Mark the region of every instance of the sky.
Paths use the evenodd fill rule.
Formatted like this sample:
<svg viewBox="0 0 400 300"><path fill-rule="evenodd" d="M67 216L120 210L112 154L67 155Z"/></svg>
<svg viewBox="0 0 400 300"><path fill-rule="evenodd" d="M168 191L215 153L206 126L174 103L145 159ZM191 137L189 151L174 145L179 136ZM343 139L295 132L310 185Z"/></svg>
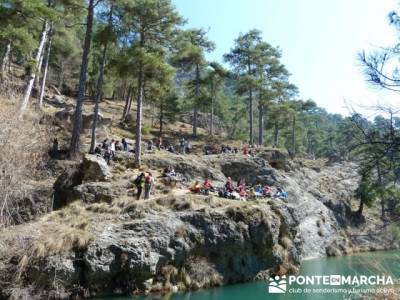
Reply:
<svg viewBox="0 0 400 300"><path fill-rule="evenodd" d="M389 24L387 16L390 11L400 9L400 5L397 0L172 0L178 10L188 21L187 28L203 28L208 31L209 39L216 43L216 51L206 55L208 59L222 62L223 54L228 53L238 35L254 28L261 29L264 40L274 46L279 46L282 52L282 61L292 75L290 80L299 87L301 99L311 99L329 112L347 115L351 107L360 112L369 113L365 108L379 104L400 105L397 95L370 86L365 80L357 55L362 50L372 51L384 46L395 45L398 35Z"/></svg>

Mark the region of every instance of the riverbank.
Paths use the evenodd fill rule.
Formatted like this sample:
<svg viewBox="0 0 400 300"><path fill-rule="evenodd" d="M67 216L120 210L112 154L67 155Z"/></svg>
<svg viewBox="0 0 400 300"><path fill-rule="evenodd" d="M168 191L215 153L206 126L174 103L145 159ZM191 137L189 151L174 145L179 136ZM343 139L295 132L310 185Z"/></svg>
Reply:
<svg viewBox="0 0 400 300"><path fill-rule="evenodd" d="M389 227L383 227L375 208L365 209L365 222L353 222L352 212L357 204L352 197L357 180L356 167L349 162L331 164L323 161L290 160L272 150L265 150L253 157L237 154L204 156L163 153L147 154L145 158L146 169L158 176L165 165L170 165L190 182L208 177L217 185L223 183L227 177L266 184L274 188L281 185L289 194L287 201L275 199L263 199L242 202L212 196L190 195L185 186L172 188L159 181L157 194L150 200L134 201L131 179L140 171L131 167L133 156L117 154L113 167L109 169L96 159L89 158L81 165L68 167L56 182L54 203L61 208L33 222L5 229L0 232L1 248L0 281L3 298L18 293L32 299L45 297L54 298L87 297L106 295L153 293L177 290L193 290L269 278L273 274L295 274L305 258L344 255L362 251L398 248L396 233ZM86 178L82 182L75 178Z"/></svg>
<svg viewBox="0 0 400 300"><path fill-rule="evenodd" d="M397 266L400 259L400 252L396 250L394 251L379 251L338 257L334 257L311 259L303 262L297 276L328 276L332 275L351 276L391 276L396 283L393 285L374 285L366 286L362 285L357 287L346 284L341 285L309 284L299 284L295 282L286 286L286 292L282 294L273 294L268 291L268 281L261 281L242 284L238 284L193 292L177 293L131 297L98 298L97 300L125 300L129 299L140 300L154 300L158 299L167 300L209 300L213 299L224 300L240 300L248 298L250 294L252 300L270 299L275 300L286 300L290 299L301 300L305 299L322 300L329 298L335 300L343 299L345 297L352 297L352 299L358 299L368 297L376 299L395 299L400 290L396 280L400 277L400 272Z"/></svg>

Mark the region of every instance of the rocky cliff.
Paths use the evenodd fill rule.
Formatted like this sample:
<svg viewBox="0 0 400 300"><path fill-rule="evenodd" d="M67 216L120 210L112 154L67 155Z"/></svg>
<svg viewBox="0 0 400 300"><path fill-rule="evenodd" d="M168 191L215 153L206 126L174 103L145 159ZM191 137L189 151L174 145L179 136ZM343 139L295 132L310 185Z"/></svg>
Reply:
<svg viewBox="0 0 400 300"><path fill-rule="evenodd" d="M250 183L270 184L273 188L282 187L290 193L288 200L266 199L242 202L210 196L189 195L184 188L172 191L159 180L156 196L149 200L133 200L132 177L139 171L131 169L133 158L128 154L118 154L111 171L100 157L86 156L81 165L69 167L57 180L54 187L54 205L59 209L33 222L0 231L0 298L14 297L67 298L74 296L85 297L109 294L127 294L182 289L194 289L263 278L276 273L296 272L303 259L320 256L346 254L356 251L397 247L397 242L390 232L377 236L378 229L382 232L382 225L372 213L367 215L367 222L355 225L352 221L352 196L358 180L355 165L348 162L329 165L325 162L293 161L276 151L264 151L254 157L232 154L204 156L181 156L163 152L145 155L145 166L156 174L167 165L173 166L187 182L197 179L211 178L218 186L229 176L236 180L243 178Z"/></svg>

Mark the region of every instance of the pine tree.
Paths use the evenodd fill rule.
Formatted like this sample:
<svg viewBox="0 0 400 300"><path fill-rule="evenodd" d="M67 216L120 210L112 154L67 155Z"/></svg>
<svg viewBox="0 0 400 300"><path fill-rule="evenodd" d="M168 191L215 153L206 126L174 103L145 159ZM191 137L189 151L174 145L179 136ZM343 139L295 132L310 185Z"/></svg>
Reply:
<svg viewBox="0 0 400 300"><path fill-rule="evenodd" d="M204 57L204 52L212 52L215 48L215 44L207 39L206 32L202 29L189 29L191 30L182 31L178 39L178 52L172 61L177 65L187 72L194 71L194 87L193 122L193 136L197 138L197 128L198 110L199 102L201 102L200 96L201 74L203 69L207 64L207 63Z"/></svg>
<svg viewBox="0 0 400 300"><path fill-rule="evenodd" d="M142 120L142 114L145 86L145 74L146 70L156 68L165 62L161 61L164 56L159 54L162 47L167 47L171 45L178 25L183 21L169 0L138 0L133 2L127 2L126 13L133 17L126 21L130 31L135 33L137 38L133 45L136 53L135 59L138 61L137 76L137 91L136 95L137 105L136 130L135 159L136 165L140 166L141 162Z"/></svg>
<svg viewBox="0 0 400 300"><path fill-rule="evenodd" d="M86 91L87 72L91 45L92 39L92 35L94 15L95 4L100 2L93 0L89 0L88 7L88 12L86 24L86 28L84 44L82 58L81 69L80 67L79 86L78 97L76 105L73 123L73 127L71 140L70 145L70 157L75 158L79 155L80 147L80 138L82 130L82 117L83 105L86 95L85 91Z"/></svg>
<svg viewBox="0 0 400 300"><path fill-rule="evenodd" d="M249 130L249 142L252 146L254 142L253 125L254 127L253 97L254 89L257 85L256 68L256 64L259 53L259 49L258 45L262 42L261 33L259 30L253 29L247 33L239 35L235 42L234 48L231 49L230 53L224 55L224 60L231 64L240 81L240 91L246 91L248 95Z"/></svg>

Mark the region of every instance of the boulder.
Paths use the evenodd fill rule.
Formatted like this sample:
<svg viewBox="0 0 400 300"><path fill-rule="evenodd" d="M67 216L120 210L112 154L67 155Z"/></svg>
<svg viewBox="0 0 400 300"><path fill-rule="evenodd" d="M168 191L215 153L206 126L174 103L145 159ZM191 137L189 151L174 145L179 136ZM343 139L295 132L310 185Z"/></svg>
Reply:
<svg viewBox="0 0 400 300"><path fill-rule="evenodd" d="M65 97L61 95L55 95L51 98L47 96L44 99L46 104L50 105L57 108L72 108L72 105L67 103Z"/></svg>
<svg viewBox="0 0 400 300"><path fill-rule="evenodd" d="M53 186L54 191L53 196L53 208L58 209L68 204L75 199L73 188L78 185L82 183L82 176L81 169L80 165L72 165L67 167L63 173L58 177Z"/></svg>
<svg viewBox="0 0 400 300"><path fill-rule="evenodd" d="M292 169L290 164L289 155L278 150L267 150L258 154L257 156L265 160L274 168L283 170L288 171Z"/></svg>
<svg viewBox="0 0 400 300"><path fill-rule="evenodd" d="M222 172L226 177L230 177L236 181L243 179L248 183L252 185L259 183L262 184L274 185L277 180L276 175L276 171L271 167L267 161L261 158L255 157L247 157L232 155L227 155L225 160L221 164L221 168Z"/></svg>
<svg viewBox="0 0 400 300"><path fill-rule="evenodd" d="M114 198L123 194L126 194L126 190L124 189L114 187L111 183L107 182L88 182L77 186L74 188L75 196L84 202L91 204L91 203L104 202L110 203Z"/></svg>
<svg viewBox="0 0 400 300"><path fill-rule="evenodd" d="M82 168L82 177L83 181L87 182L94 181L94 182L101 181L110 181L111 177L111 172L109 167L103 157L97 155L85 154L83 159Z"/></svg>

